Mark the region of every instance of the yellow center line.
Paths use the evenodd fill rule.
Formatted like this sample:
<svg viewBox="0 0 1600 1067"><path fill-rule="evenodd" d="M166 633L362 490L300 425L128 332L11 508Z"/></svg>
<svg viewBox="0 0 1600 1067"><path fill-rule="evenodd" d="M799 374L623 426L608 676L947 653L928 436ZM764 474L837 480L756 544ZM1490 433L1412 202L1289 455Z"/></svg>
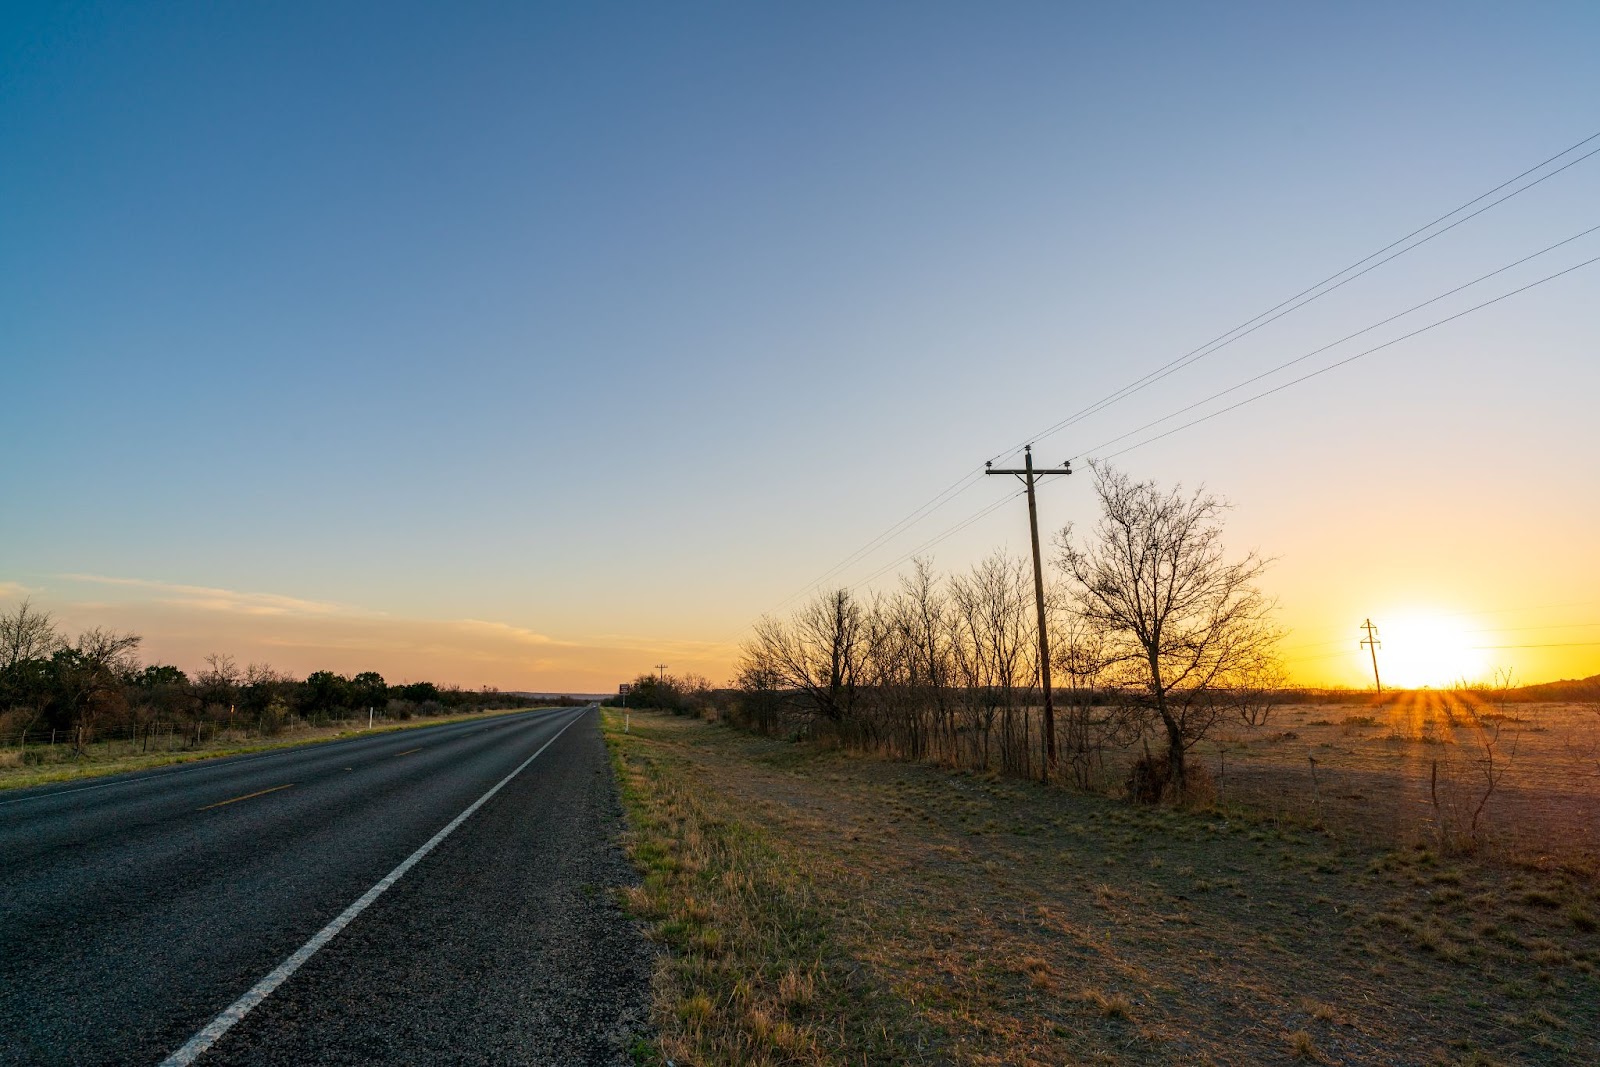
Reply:
<svg viewBox="0 0 1600 1067"><path fill-rule="evenodd" d="M290 787L296 783L287 783L287 784L269 788L256 792L207 805L195 810L202 811L230 804L275 792Z"/></svg>
<svg viewBox="0 0 1600 1067"><path fill-rule="evenodd" d="M411 754L416 752L421 751L421 747L419 747L396 754L396 757Z"/></svg>

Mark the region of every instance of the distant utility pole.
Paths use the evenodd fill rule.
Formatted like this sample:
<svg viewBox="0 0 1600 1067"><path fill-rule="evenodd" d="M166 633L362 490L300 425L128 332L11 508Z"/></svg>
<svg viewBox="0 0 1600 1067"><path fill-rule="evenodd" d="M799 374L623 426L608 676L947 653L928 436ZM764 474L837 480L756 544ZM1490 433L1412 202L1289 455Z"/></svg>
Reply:
<svg viewBox="0 0 1600 1067"><path fill-rule="evenodd" d="M1371 654L1376 690L1377 694L1381 696L1382 690L1376 657L1376 649L1382 646L1376 635L1376 628L1369 617L1360 628L1366 631L1367 636L1360 642L1360 647L1368 648Z"/></svg>
<svg viewBox="0 0 1600 1067"><path fill-rule="evenodd" d="M668 665L664 664L655 665L658 670L658 684L664 684L664 672Z"/></svg>
<svg viewBox="0 0 1600 1067"><path fill-rule="evenodd" d="M1062 469L1034 470L1030 444L1025 447L1025 466L1022 470L1013 469L999 470L992 468L992 463L986 462L986 475L1016 475L1025 483L1028 503L1036 600L1038 638L1043 701L1044 732L1046 736L1046 762L1043 776L1047 780L1057 765L1057 749L1054 718L1050 658L1044 596L1035 492L1036 478L1049 474L1071 474L1070 461L1063 464Z"/></svg>

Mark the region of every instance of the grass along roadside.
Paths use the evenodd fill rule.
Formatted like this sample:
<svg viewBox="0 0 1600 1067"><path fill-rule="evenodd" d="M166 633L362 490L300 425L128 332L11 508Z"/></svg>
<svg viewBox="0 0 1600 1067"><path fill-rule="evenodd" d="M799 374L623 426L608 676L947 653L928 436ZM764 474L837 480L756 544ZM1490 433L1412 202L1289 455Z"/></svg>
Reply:
<svg viewBox="0 0 1600 1067"><path fill-rule="evenodd" d="M156 752L106 757L95 753L93 744L87 754L76 759L64 756L56 761L39 764L19 762L16 752L0 753L0 791L85 779L242 754L322 743L351 737L399 731L475 719L491 718L534 710L538 707L521 708L415 718L402 722L391 722L369 728L352 728L347 725L300 728L277 738L241 741L225 739L171 752Z"/></svg>
<svg viewBox="0 0 1600 1067"><path fill-rule="evenodd" d="M827 752L687 719L635 713L631 735L606 725L634 832L631 848L646 877L628 901L664 944L656 993L661 1056L682 1063L930 1062L984 1064L1559 1064L1600 1061L1600 889L1591 870L1454 861L1423 849L1384 850L1292 826L1211 813L1135 808L1116 800L1050 791L1028 783ZM792 995L802 977L811 977L809 999Z"/></svg>
<svg viewBox="0 0 1600 1067"><path fill-rule="evenodd" d="M917 1025L909 1006L842 952L831 935L837 912L802 866L777 846L762 827L741 817L725 795L699 778L695 749L681 741L678 720L634 713L632 732L623 733L619 716L607 708L603 713L604 730L630 826L627 848L642 877L642 884L624 890L624 904L662 947L654 980L654 1016L659 1044L635 1048L637 1062L687 1064L872 1064L933 1062L925 1029Z"/></svg>

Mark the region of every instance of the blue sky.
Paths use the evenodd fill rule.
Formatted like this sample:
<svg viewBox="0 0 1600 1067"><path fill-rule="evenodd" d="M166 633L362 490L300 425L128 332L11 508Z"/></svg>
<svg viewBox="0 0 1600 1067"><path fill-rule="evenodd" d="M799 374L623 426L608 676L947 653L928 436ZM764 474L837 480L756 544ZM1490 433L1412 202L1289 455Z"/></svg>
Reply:
<svg viewBox="0 0 1600 1067"><path fill-rule="evenodd" d="M104 617L146 631L151 655L188 662L209 639L300 669L376 656L396 671L535 688L595 685L666 655L719 677L741 628L982 460L1600 128L1599 10L1591 5L550 5L8 5L0 16L0 355L5 364L0 579L85 626ZM1254 407L1121 458L1137 475L1209 485L1235 499L1237 541L1279 555L1278 590L1296 630L1341 633L1351 612L1511 610L1554 601L1575 571L1600 591L1591 549L1597 481L1595 276L1582 272ZM1046 444L1040 459L1063 457L1600 221L1598 157ZM371 620L421 633L475 619L584 652L529 661L417 637L383 645ZM306 619L189 603L179 586L334 606L349 627L271 644ZM994 546L1025 547L1022 516L1005 509L937 545L940 566L961 567ZM1004 492L982 483L850 574L853 581ZM1077 479L1045 497L1045 523L1087 520L1087 486ZM1600 253L1593 237L1551 257L1552 270ZM1537 263L1499 288L1541 276Z"/></svg>

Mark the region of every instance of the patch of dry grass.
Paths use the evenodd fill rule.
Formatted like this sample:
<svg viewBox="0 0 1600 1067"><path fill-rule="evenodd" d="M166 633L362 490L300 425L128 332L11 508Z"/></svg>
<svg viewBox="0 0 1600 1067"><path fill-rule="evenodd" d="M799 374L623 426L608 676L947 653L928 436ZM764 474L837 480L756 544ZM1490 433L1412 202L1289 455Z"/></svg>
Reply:
<svg viewBox="0 0 1600 1067"><path fill-rule="evenodd" d="M642 884L622 891L626 909L645 923L662 950L655 978L656 1047L635 1049L638 1061L684 1064L816 1064L933 1062L926 1034L906 1004L838 949L831 934L835 920L806 871L773 844L764 828L746 818L698 774L690 752L672 742L673 722L634 712L632 732L621 733L616 716L606 710L603 722L631 827L626 848L642 875Z"/></svg>
<svg viewBox="0 0 1600 1067"><path fill-rule="evenodd" d="M945 1062L969 1064L1542 1063L1600 1062L1600 938L1592 923L1600 892L1591 873L1442 857L1426 848L1384 850L1296 825L1221 813L1135 808L1117 801L1044 790L1035 784L822 751L685 719L635 715L635 733L617 742L649 898L635 902L670 947L657 1000L665 1053L680 1063ZM695 938L707 923L722 932L714 954ZM709 1017L677 1009L696 994L708 998ZM844 990L866 991L875 1007L864 1017ZM785 1022L795 1031L776 1045L773 1033Z"/></svg>

